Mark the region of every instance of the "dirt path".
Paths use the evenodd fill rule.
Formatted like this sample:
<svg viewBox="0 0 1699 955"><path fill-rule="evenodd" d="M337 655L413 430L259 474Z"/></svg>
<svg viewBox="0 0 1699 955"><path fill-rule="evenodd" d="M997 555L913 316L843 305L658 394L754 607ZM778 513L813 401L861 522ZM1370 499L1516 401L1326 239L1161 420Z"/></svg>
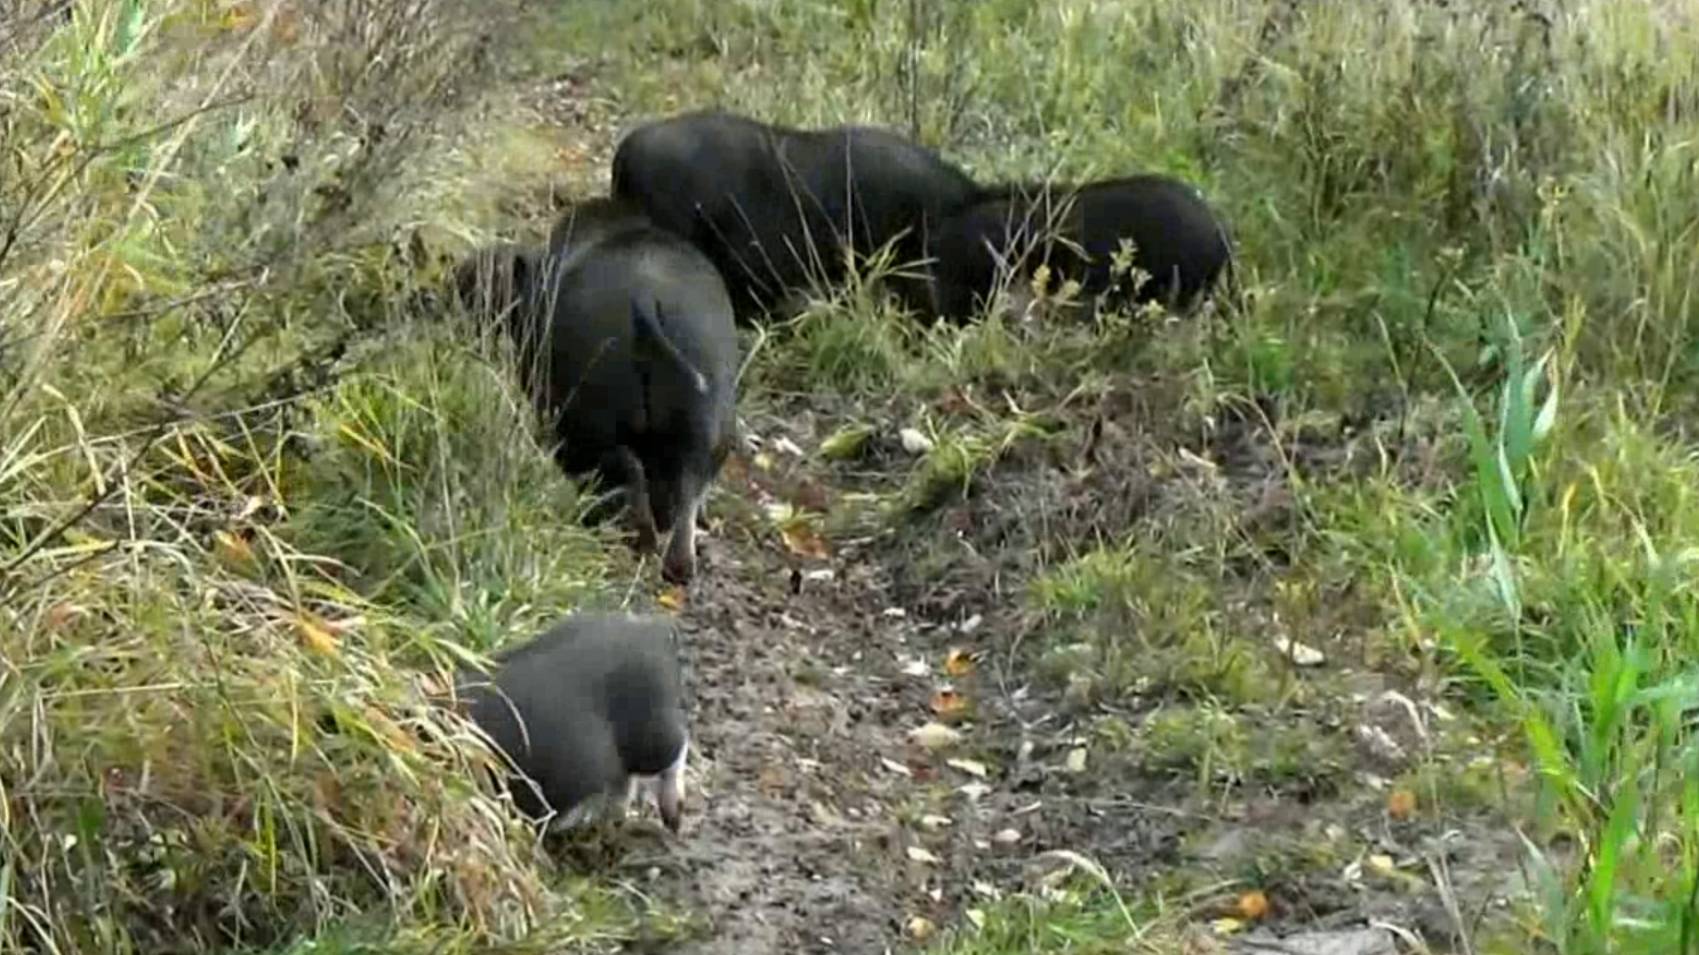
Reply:
<svg viewBox="0 0 1699 955"><path fill-rule="evenodd" d="M935 720L934 699L942 689L977 694L975 676L950 677L943 664L951 648L973 651L989 628L981 615L972 633L926 621L894 600L891 581L866 546L838 544L829 558L800 558L787 549L762 512L769 503L838 496L804 473L801 460L776 451L770 472L751 468L742 457L731 462L719 488L717 534L704 542L704 567L680 615L695 748L683 838L660 851L633 850L620 869L660 868L658 894L705 918L701 933L665 950L683 953L830 952L875 953L903 948L917 916L941 927L955 921L974 878L1022 855L1031 835L1008 835L1041 820L1011 813L1012 797L995 793L989 779L947 765L946 759L973 755L976 720L957 722L963 740L946 751L928 750L909 731ZM814 439L762 421L768 446Z"/></svg>

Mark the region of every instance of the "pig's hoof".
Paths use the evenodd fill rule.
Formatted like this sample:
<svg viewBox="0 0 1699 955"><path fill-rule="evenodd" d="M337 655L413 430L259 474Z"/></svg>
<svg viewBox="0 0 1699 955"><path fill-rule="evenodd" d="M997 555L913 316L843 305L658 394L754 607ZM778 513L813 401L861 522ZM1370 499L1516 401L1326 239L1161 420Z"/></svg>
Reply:
<svg viewBox="0 0 1699 955"><path fill-rule="evenodd" d="M662 567L662 577L666 582L680 585L688 583L694 577L695 569L693 561L683 561L667 560Z"/></svg>

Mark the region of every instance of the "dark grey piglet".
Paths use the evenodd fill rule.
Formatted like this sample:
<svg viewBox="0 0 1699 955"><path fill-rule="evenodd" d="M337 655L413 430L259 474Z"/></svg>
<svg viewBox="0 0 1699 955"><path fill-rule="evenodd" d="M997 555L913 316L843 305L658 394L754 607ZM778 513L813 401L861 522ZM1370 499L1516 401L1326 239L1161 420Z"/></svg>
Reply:
<svg viewBox="0 0 1699 955"><path fill-rule="evenodd" d="M688 740L673 626L665 618L612 613L579 613L524 644L495 657L498 667L492 675L463 673L458 690L472 720L522 776L508 779L516 806L535 819L555 813L551 828L565 828L587 820L609 802L628 807L640 781L647 781L666 827L679 831Z"/></svg>

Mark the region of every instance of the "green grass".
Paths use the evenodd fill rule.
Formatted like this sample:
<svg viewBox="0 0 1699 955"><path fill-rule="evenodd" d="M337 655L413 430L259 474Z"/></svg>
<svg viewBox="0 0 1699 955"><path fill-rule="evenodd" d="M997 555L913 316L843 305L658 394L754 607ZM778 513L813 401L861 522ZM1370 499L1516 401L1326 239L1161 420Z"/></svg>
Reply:
<svg viewBox="0 0 1699 955"><path fill-rule="evenodd" d="M1132 517L1024 527L1037 568L1017 585L1037 628L1022 665L1094 705L1159 695L1163 706L1127 716L1153 771L1267 782L1328 754L1325 737L1264 738L1293 711L1344 691L1286 666L1268 640L1284 633L1421 683L1533 771L1515 794L1426 765L1411 777L1457 809L1490 802L1520 829L1537 894L1490 934L1503 951L1684 953L1699 947L1699 593L1699 443L1690 424L1699 377L1699 23L1676 4L1580 2L1538 19L1499 3L1059 2L562 3L521 29L504 5L473 16L443 0L297 11L203 0L80 0L71 15L0 26L0 670L0 950L373 951L514 944L614 947L669 920L618 888L565 881L464 771L477 749L417 738L420 713L413 673L494 648L574 606L620 600L611 536L577 527L582 494L555 473L498 349L409 305L453 255L496 234L533 233L571 131L524 113L507 85L556 74L569 56L592 79L591 139L612 137L611 121L715 102L786 123L877 121L912 130L983 178L1082 178L1148 168L1195 181L1232 224L1241 294L1193 320L1111 314L1096 326L1044 308L962 329L918 329L877 296L879 262L770 336L748 378L753 403L796 392L829 395L875 446L913 425L935 442L927 454L886 456L875 517L899 529L967 500L1020 495L1071 467L1092 409L1134 393L1141 413L1105 439L1108 465L1156 488ZM1089 881L1083 889L1010 895L936 940L937 952L1160 950L1182 918ZM1266 461L1246 465L1241 434L1266 417L1278 438ZM1283 523L1252 518L1267 475L1290 492ZM322 738L316 718L334 709L367 730Z"/></svg>

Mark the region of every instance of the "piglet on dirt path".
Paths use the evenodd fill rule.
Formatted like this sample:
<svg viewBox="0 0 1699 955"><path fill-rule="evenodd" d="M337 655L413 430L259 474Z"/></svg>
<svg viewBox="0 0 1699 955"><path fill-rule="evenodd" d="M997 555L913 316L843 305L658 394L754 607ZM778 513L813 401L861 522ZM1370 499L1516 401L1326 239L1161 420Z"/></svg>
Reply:
<svg viewBox="0 0 1699 955"><path fill-rule="evenodd" d="M516 806L534 819L556 812L551 828L567 828L588 820L609 802L627 807L641 780L647 780L665 825L676 834L680 827L684 767L689 746L673 625L665 618L613 613L578 613L521 646L495 656L498 668L488 677L474 671L461 674L458 693L468 704L468 715L522 775L508 779Z"/></svg>

